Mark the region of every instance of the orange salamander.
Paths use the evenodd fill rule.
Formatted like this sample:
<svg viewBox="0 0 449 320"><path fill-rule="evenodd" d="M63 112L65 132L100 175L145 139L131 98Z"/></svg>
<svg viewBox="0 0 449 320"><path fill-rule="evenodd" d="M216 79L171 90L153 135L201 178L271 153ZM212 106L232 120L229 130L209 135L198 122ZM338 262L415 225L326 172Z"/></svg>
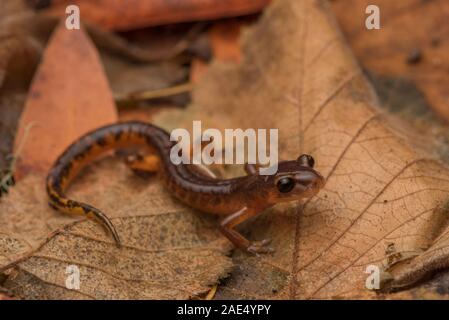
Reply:
<svg viewBox="0 0 449 320"><path fill-rule="evenodd" d="M173 164L170 158L170 150L176 143L165 130L151 124L137 121L130 121L105 126L89 132L70 145L56 161L48 174L46 185L50 205L59 211L87 216L100 221L112 235L117 245L121 246L121 240L111 220L100 210L87 204L70 199L64 193L70 182L83 167L109 150L118 150L133 147L142 148L143 155L128 157L127 163L132 169L156 173L171 193L182 202L198 210L225 216L220 224L220 230L235 246L254 254L272 252L268 240L250 241L235 230L236 226L266 209L278 203L312 197L324 186L325 180L314 168L314 159L308 155L302 155L296 160L279 162L277 174L269 175L259 175L256 165L245 164L246 176L229 179L218 179L207 174L197 166L192 164Z"/></svg>

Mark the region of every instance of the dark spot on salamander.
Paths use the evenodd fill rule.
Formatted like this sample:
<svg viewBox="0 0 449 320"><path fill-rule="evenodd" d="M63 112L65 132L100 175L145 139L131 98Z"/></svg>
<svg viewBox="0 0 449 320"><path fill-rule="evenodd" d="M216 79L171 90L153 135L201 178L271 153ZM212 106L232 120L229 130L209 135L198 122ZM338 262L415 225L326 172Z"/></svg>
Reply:
<svg viewBox="0 0 449 320"><path fill-rule="evenodd" d="M84 153L80 153L74 156L74 160L79 161L81 161L85 156L85 154Z"/></svg>
<svg viewBox="0 0 449 320"><path fill-rule="evenodd" d="M118 130L115 134L114 137L116 141L119 141L123 133L123 132L122 130Z"/></svg>
<svg viewBox="0 0 449 320"><path fill-rule="evenodd" d="M48 202L49 206L54 209L57 210L58 210L58 208L54 203L50 202Z"/></svg>
<svg viewBox="0 0 449 320"><path fill-rule="evenodd" d="M152 137L147 135L145 138L147 144L152 145L154 145Z"/></svg>
<svg viewBox="0 0 449 320"><path fill-rule="evenodd" d="M48 191L53 188L54 189L57 191L60 191L61 180L59 176L57 176L53 173L49 178L47 185L47 191ZM49 194L51 193L49 192L48 192Z"/></svg>
<svg viewBox="0 0 449 320"><path fill-rule="evenodd" d="M96 143L101 146L103 147L106 146L107 143L105 138L104 137L100 137L96 139Z"/></svg>
<svg viewBox="0 0 449 320"><path fill-rule="evenodd" d="M86 215L90 213L91 210L88 208L84 206L82 206L82 208L84 212Z"/></svg>
<svg viewBox="0 0 449 320"><path fill-rule="evenodd" d="M84 147L84 149L82 153L87 154L89 153L92 148L92 145L90 144L86 144Z"/></svg>
<svg viewBox="0 0 449 320"><path fill-rule="evenodd" d="M137 131L137 133L138 137L143 138L146 136L145 132L141 129Z"/></svg>
<svg viewBox="0 0 449 320"><path fill-rule="evenodd" d="M76 207L77 205L77 203L76 202L72 200L68 200L67 203L67 207L72 208Z"/></svg>
<svg viewBox="0 0 449 320"><path fill-rule="evenodd" d="M61 199L57 196L53 194L50 194L49 196L51 201L53 201L51 202L57 205L62 206L64 205L62 201L61 203Z"/></svg>
<svg viewBox="0 0 449 320"><path fill-rule="evenodd" d="M61 176L63 177L67 177L69 174L72 167L72 163L70 162L68 162L63 168L61 172Z"/></svg>

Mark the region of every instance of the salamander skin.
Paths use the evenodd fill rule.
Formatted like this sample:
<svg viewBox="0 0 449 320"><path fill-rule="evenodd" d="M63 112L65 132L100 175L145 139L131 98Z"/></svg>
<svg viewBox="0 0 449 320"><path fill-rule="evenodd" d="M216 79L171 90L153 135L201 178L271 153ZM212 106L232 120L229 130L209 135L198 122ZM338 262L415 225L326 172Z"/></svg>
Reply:
<svg viewBox="0 0 449 320"><path fill-rule="evenodd" d="M99 220L111 233L117 245L121 246L121 240L114 226L107 216L98 209L91 206L66 197L64 192L70 182L83 167L109 150L118 150L139 147L139 156L129 158L128 165L133 169L156 172L161 181L176 198L188 205L202 211L226 216L220 224L220 229L227 238L237 246L252 253L264 253L273 251L268 246L269 240L250 242L233 228L251 217L280 202L291 201L312 197L324 186L325 179L313 169L314 161L310 155L302 155L296 160L279 162L277 174L271 175L259 175L256 165L246 165L245 169L248 175L231 179L218 179L207 174L196 165L188 164L173 164L170 158L170 150L177 143L170 140L170 136L166 131L151 124L137 121L129 121L105 126L87 133L69 146L57 160L49 172L46 185L51 207L66 213L80 214ZM143 152L146 156L140 156Z"/></svg>

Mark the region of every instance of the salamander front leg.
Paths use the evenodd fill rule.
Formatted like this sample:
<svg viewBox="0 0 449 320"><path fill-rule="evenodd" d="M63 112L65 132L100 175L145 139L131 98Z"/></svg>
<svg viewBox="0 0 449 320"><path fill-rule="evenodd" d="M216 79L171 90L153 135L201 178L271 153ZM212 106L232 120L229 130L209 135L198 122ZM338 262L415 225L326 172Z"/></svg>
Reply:
<svg viewBox="0 0 449 320"><path fill-rule="evenodd" d="M246 251L254 254L265 253L269 253L275 251L267 245L271 243L271 239L267 239L260 241L250 241L233 228L245 221L251 217L255 216L258 212L245 207L240 210L228 216L220 222L220 229L223 234L236 246Z"/></svg>

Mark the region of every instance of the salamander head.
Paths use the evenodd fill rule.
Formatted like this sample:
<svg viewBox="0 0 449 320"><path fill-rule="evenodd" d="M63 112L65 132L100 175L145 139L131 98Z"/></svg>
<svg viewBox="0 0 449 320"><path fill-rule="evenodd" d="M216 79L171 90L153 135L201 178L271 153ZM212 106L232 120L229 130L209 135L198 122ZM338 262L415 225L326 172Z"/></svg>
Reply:
<svg viewBox="0 0 449 320"><path fill-rule="evenodd" d="M314 159L309 155L302 155L295 161L284 161L279 163L277 173L266 178L265 185L266 189L270 190L268 195L270 203L284 202L302 199L303 198L309 198L317 194L324 186L325 180L318 172L313 169L314 165Z"/></svg>

